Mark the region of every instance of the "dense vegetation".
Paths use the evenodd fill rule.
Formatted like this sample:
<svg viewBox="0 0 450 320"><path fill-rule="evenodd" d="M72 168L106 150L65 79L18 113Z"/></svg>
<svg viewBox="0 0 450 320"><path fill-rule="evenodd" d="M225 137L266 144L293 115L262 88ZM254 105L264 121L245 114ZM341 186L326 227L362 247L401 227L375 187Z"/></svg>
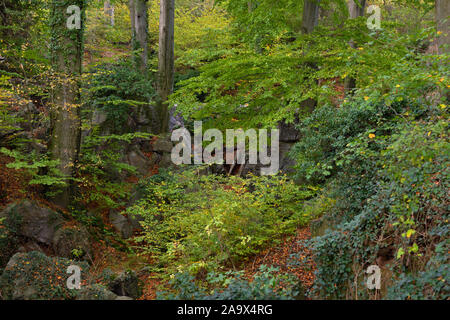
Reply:
<svg viewBox="0 0 450 320"><path fill-rule="evenodd" d="M449 170L448 98L450 93L449 46L450 6L446 0L390 0L386 1L308 0L110 0L0 0L0 298L14 298L14 279L27 270L36 274L43 267L51 273L25 278L42 294L31 298L76 299L77 293L65 288L59 272L50 272L56 260L66 267L71 259L90 263L87 283L98 297L108 296L117 281L111 273L132 269L139 275L144 299L450 299ZM282 129L296 134L283 142L282 169L277 175L264 176L244 165L239 172L222 164L175 166L171 161L171 132L181 126L193 131L195 121L203 121L203 129ZM17 219L14 205L26 199L57 212L64 220L64 245L47 243L22 230L25 216ZM376 264L382 271L381 289L368 290L366 268ZM307 229L309 234L296 253L285 249L283 241ZM80 28L67 28L68 6L80 7ZM272 251L290 252L274 265L254 264L264 258ZM379 7L381 28L370 28L368 6ZM14 253L30 251L31 267L27 259ZM315 276L312 285L302 276L309 272ZM7 261L21 261L17 270Z"/></svg>

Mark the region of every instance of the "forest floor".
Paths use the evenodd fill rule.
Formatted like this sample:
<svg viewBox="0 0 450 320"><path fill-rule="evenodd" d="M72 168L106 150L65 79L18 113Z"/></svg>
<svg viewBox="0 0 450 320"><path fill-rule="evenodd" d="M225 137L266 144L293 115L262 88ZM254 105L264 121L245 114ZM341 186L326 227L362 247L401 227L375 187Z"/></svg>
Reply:
<svg viewBox="0 0 450 320"><path fill-rule="evenodd" d="M258 271L261 265L278 268L278 273L283 274L290 273L296 276L306 289L310 289L313 285L314 279L315 266L312 258L312 254L303 243L312 237L308 226L297 230L295 236L286 236L279 245L267 248L247 261L242 267L247 278L251 280ZM156 298L156 293L165 282L158 278L157 274L151 274L143 275L140 279L144 282L142 300L151 300ZM297 265L292 265L292 255L296 256Z"/></svg>

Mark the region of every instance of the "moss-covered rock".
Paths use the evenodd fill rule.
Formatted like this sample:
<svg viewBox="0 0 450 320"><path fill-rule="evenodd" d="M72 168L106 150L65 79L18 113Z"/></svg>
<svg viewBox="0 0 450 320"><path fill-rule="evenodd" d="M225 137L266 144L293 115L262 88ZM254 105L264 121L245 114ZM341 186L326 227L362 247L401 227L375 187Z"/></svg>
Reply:
<svg viewBox="0 0 450 320"><path fill-rule="evenodd" d="M117 295L110 291L104 286L99 284L94 284L94 285L83 287L79 292L77 296L77 300L116 300L117 296Z"/></svg>
<svg viewBox="0 0 450 320"><path fill-rule="evenodd" d="M79 291L75 289L68 289L67 285L67 281L71 274L67 273L67 268L71 265L76 265L80 267L81 271L81 282L86 276L90 266L85 262L75 261L63 258L53 257L48 257L41 252L34 251L27 253L16 253L10 260L0 278L0 293L4 300L42 300L50 299L54 300L73 299L78 296Z"/></svg>

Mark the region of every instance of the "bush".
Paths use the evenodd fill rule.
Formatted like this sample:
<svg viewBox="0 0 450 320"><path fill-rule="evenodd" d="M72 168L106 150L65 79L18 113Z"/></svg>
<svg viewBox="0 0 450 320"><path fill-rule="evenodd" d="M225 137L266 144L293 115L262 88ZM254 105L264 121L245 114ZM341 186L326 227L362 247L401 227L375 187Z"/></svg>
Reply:
<svg viewBox="0 0 450 320"><path fill-rule="evenodd" d="M422 105L404 100L390 106L380 103L373 105L362 99L344 105L338 110L326 107L316 110L313 115L304 121L305 139L298 144L294 152L299 160L298 175L326 183L327 196L337 200L324 219L333 221L333 230L311 242L317 266L315 288L315 294L321 297L342 298L368 298L368 290L362 290L365 268L383 258L390 264L393 279L383 279L391 282L389 297L399 293L398 298L412 297L435 298L441 290L438 286L435 291L425 289L434 287L431 279L435 274L445 279L445 263L427 268L427 263L436 257L434 246L448 236L448 214L447 205L449 145L445 108ZM421 286L408 286L422 275Z"/></svg>
<svg viewBox="0 0 450 320"><path fill-rule="evenodd" d="M194 169L179 174L169 173L154 176L140 185L145 189L146 195L132 207L128 209L127 213L141 216L144 220L142 224L144 231L143 235L136 238L145 250L152 251L163 264L170 261L178 261L180 270L188 267L192 272L204 269L210 270L227 263L233 265L245 257L255 253L260 249L285 234L306 223L309 219L301 212L303 200L312 196L315 192L305 187L299 187L284 177L251 177L247 178L218 176L198 176Z"/></svg>
<svg viewBox="0 0 450 320"><path fill-rule="evenodd" d="M290 275L281 275L277 274L279 269L262 265L259 271L251 281L243 277L243 272L209 273L206 282L206 287L196 282L194 277L187 273L177 273L170 282L172 290L172 292L158 292L157 299L180 300L187 300L191 299L198 300L286 300L293 299L298 293L295 288L296 281L294 276Z"/></svg>

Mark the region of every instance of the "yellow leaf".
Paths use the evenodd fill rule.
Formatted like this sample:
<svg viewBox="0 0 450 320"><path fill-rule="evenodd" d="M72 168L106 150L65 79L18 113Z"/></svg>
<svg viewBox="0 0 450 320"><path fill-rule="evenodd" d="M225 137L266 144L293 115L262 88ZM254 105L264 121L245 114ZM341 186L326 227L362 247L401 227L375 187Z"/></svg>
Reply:
<svg viewBox="0 0 450 320"><path fill-rule="evenodd" d="M376 135L372 133L370 133L369 136L370 139L372 139L376 137Z"/></svg>

